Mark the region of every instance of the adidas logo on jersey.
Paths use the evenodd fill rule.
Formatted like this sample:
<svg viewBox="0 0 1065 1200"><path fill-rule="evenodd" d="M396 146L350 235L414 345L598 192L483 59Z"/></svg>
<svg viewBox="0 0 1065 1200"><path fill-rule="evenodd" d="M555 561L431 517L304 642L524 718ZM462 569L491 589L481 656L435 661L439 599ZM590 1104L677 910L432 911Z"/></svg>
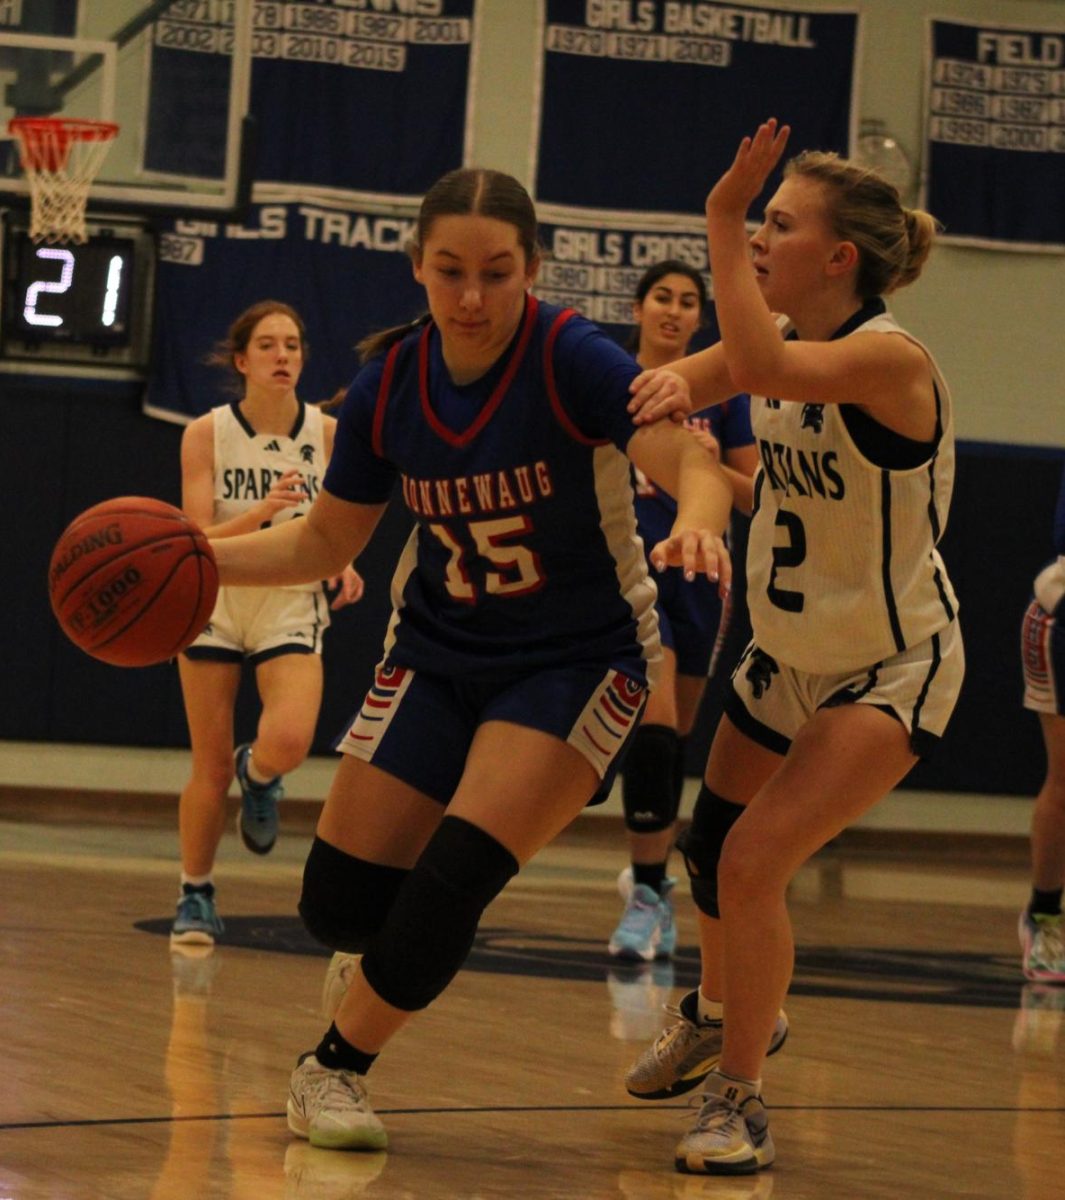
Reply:
<svg viewBox="0 0 1065 1200"><path fill-rule="evenodd" d="M269 442L264 448L265 451L271 451L280 452L281 448L277 440L275 439Z"/></svg>

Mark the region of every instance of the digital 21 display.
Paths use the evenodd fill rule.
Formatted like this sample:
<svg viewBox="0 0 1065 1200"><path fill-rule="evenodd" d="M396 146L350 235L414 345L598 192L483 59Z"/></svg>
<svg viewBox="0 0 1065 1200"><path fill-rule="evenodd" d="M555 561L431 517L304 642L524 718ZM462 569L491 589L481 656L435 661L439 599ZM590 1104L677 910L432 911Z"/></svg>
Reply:
<svg viewBox="0 0 1065 1200"><path fill-rule="evenodd" d="M94 238L83 244L53 245L33 242L26 233L12 232L5 252L4 323L8 331L29 342L108 346L126 346L131 340L130 317L134 283L134 243L130 239L111 237Z"/></svg>

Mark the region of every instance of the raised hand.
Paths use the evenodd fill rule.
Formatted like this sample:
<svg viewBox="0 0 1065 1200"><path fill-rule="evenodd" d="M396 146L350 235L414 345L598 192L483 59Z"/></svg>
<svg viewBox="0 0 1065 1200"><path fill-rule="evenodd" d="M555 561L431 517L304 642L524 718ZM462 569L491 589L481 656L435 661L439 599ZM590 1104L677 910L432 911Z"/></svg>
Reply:
<svg viewBox="0 0 1065 1200"><path fill-rule="evenodd" d="M706 200L706 215L740 215L745 217L752 203L764 189L767 179L780 160L788 140L791 128L786 125L779 126L774 117L760 125L753 137L743 137L733 162L714 186Z"/></svg>

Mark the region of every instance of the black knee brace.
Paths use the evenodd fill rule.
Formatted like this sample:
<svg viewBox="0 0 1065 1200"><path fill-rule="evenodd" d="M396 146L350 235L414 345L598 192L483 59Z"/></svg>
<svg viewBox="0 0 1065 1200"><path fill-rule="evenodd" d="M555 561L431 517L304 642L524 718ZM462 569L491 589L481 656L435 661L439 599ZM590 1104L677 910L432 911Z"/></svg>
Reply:
<svg viewBox="0 0 1065 1200"><path fill-rule="evenodd" d="M668 726L652 724L641 726L637 729L623 766L622 795L626 827L634 833L650 833L668 829L676 819L679 806L678 763L681 753L681 741L676 731Z"/></svg>
<svg viewBox="0 0 1065 1200"><path fill-rule="evenodd" d="M445 989L468 956L482 912L520 868L514 856L492 836L462 818L446 815L403 885L381 930L372 939L362 961L363 974L374 991L387 1003L406 1012L425 1008Z"/></svg>
<svg viewBox="0 0 1065 1200"><path fill-rule="evenodd" d="M703 783L694 808L691 824L678 840L677 845L684 857L690 880L692 898L698 908L706 915L716 918L720 916L718 901L717 870L724 842L735 821L743 814L744 806L727 801L713 792Z"/></svg>
<svg viewBox="0 0 1065 1200"><path fill-rule="evenodd" d="M302 893L298 908L306 928L313 937L331 949L355 953L363 952L370 937L380 929L409 870L376 864L345 853L320 838L315 837L304 869Z"/></svg>

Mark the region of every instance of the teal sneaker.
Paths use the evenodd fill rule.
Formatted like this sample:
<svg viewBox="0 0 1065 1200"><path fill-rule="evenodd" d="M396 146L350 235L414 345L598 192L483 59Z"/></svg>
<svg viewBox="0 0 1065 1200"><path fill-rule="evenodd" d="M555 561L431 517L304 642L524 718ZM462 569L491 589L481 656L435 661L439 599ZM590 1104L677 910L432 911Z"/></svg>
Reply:
<svg viewBox="0 0 1065 1200"><path fill-rule="evenodd" d="M192 891L183 893L178 902L176 916L171 929L170 944L177 946L213 946L217 937L224 933L224 925L216 910L213 895L200 891Z"/></svg>
<svg viewBox="0 0 1065 1200"><path fill-rule="evenodd" d="M242 801L237 824L239 834L245 847L255 854L264 855L271 851L277 839L279 822L278 806L284 794L281 776L277 777L268 783L260 785L251 780L246 772L251 749L250 744L243 744L235 750L235 773L241 791Z"/></svg>
<svg viewBox="0 0 1065 1200"><path fill-rule="evenodd" d="M676 882L670 878L665 881L661 893L644 884L634 884L632 868L622 870L618 878L618 891L625 903L625 910L608 944L609 954L618 959L648 962L658 959L671 959L675 951L677 938L675 916L671 894Z"/></svg>

